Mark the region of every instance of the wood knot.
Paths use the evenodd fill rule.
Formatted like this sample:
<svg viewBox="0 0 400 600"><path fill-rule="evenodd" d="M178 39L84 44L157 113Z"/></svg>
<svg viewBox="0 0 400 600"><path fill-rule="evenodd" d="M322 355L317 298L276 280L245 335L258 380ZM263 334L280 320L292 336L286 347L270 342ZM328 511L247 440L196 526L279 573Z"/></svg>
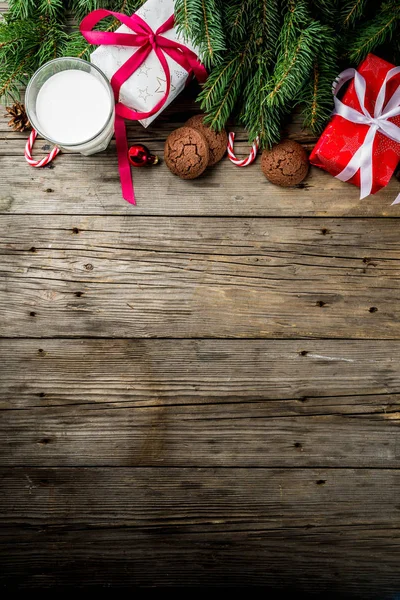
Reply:
<svg viewBox="0 0 400 600"><path fill-rule="evenodd" d="M46 437L39 440L38 444L39 443L41 445L49 445L47 444L51 443L51 438Z"/></svg>
<svg viewBox="0 0 400 600"><path fill-rule="evenodd" d="M93 268L94 268L92 264L89 263L85 265L85 269L88 270L93 270Z"/></svg>
<svg viewBox="0 0 400 600"><path fill-rule="evenodd" d="M328 235L326 234L330 233L330 230L326 228L322 228L321 230L321 234L324 235Z"/></svg>
<svg viewBox="0 0 400 600"><path fill-rule="evenodd" d="M374 307L370 307L369 310L370 313L374 313L378 311L378 308L373 306Z"/></svg>
<svg viewBox="0 0 400 600"><path fill-rule="evenodd" d="M72 233L77 234L79 234L80 231L79 228L75 227L72 228Z"/></svg>
<svg viewBox="0 0 400 600"><path fill-rule="evenodd" d="M316 305L320 307L323 307L327 304L324 301L320 300L316 302Z"/></svg>

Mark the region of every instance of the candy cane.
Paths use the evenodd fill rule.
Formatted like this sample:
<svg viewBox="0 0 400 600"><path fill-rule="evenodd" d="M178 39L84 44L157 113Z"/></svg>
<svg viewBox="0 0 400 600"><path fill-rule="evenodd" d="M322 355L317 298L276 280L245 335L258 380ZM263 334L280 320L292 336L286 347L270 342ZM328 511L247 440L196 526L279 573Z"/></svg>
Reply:
<svg viewBox="0 0 400 600"><path fill-rule="evenodd" d="M49 154L40 160L33 159L32 154L32 150L35 140L37 136L37 132L34 128L32 130L26 144L24 153L26 161L33 167L42 167L52 162L55 157L60 153L60 148L56 146L53 148Z"/></svg>
<svg viewBox="0 0 400 600"><path fill-rule="evenodd" d="M234 132L229 133L227 150L230 161L237 166L242 167L250 165L255 159L257 155L259 146L259 138L257 137L253 143L250 153L248 157L244 159L237 159L233 150L235 134Z"/></svg>

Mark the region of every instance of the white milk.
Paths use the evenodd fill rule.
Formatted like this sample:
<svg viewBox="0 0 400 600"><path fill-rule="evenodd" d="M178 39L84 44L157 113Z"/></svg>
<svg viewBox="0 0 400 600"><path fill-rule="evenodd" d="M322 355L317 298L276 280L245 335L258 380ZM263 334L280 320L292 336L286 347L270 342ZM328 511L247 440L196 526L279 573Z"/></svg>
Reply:
<svg viewBox="0 0 400 600"><path fill-rule="evenodd" d="M77 69L69 69L57 73L49 78L39 90L36 101L36 110L37 118L42 133L61 145L79 145L93 138L103 130L109 119L112 105L109 92L105 86L93 74Z"/></svg>

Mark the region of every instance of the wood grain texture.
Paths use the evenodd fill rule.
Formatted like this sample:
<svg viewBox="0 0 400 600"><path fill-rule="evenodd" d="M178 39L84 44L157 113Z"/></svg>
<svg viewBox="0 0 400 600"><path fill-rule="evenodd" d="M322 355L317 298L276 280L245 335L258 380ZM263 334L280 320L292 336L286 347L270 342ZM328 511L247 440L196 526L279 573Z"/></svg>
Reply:
<svg viewBox="0 0 400 600"><path fill-rule="evenodd" d="M227 404L259 402L266 415L304 415L391 412L397 408L400 385L400 376L397 357L400 352L400 342L396 341L302 340L168 340L48 339L44 340L14 339L0 339L0 362L2 374L0 408L7 411L60 408L72 409L76 405L94 409L98 405L123 407L152 408L168 405L193 405L193 417L200 405L212 404L223 416L228 409Z"/></svg>
<svg viewBox="0 0 400 600"><path fill-rule="evenodd" d="M399 206L390 206L399 191L399 184L395 177L378 195L360 201L359 190L350 184L342 183L323 171L313 168L307 180L296 188L280 188L269 183L261 172L259 161L248 167L245 173L225 159L196 180L184 181L171 174L164 164L148 169L137 169L134 174L137 203L136 208L124 201L121 196L116 157L113 144L105 153L83 158L79 156L64 154L57 158L51 168L33 169L24 161L22 142L18 156L0 156L0 212L32 214L115 214L135 216L141 215L257 216L399 216ZM151 143L151 150L158 151Z"/></svg>
<svg viewBox="0 0 400 600"><path fill-rule="evenodd" d="M172 175L164 164L152 168L135 170L134 179L138 205L134 207L123 200L121 194L114 140L106 152L87 157L74 154L62 154L49 168L34 169L27 165L23 156L26 134L11 133L4 118L0 122L0 213L47 214L116 214L134 217L138 215L247 216L399 216L399 206L390 206L399 191L399 183L395 177L379 194L360 201L358 189L351 185L343 183L317 168L312 168L306 181L295 188L280 188L269 183L261 172L260 160L245 169L236 167L226 158L195 181L184 181ZM162 156L165 139L169 133L198 111L194 101L197 89L192 87L157 119L157 125L146 130L137 124L128 124L128 136L131 143L141 142L149 145L152 151ZM302 142L310 151L316 139L301 130L299 119L295 119L288 129L288 137ZM247 155L249 151L245 133L240 132L234 148L238 155ZM49 151L50 146L42 140L35 147L35 155L40 156Z"/></svg>
<svg viewBox="0 0 400 600"><path fill-rule="evenodd" d="M398 338L400 334L399 270L400 248L397 220L311 219L234 219L144 218L128 219L121 217L60 217L49 222L41 216L1 216L0 223L3 234L0 244L4 277L1 284L0 310L7 310L7 317L0 326L1 335L8 336L196 337L311 338L319 337Z"/></svg>
<svg viewBox="0 0 400 600"><path fill-rule="evenodd" d="M30 468L1 469L2 511L0 537L0 554L2 562L0 581L4 585L43 587L75 584L116 586L153 585L267 585L278 589L293 588L298 592L334 592L334 597L353 596L385 598L395 592L400 581L397 567L399 556L398 532L400 515L398 508L399 474L397 470L297 469L146 469Z"/></svg>
<svg viewBox="0 0 400 600"><path fill-rule="evenodd" d="M304 342L206 341L192 341L80 340L19 341L3 340L1 344L4 376L3 413L0 425L0 461L2 465L41 465L186 466L395 467L399 467L399 374L395 359L398 343L370 343L368 347L356 342L340 341L313 342L304 356Z"/></svg>
<svg viewBox="0 0 400 600"><path fill-rule="evenodd" d="M369 525L387 529L400 527L400 512L397 504L400 480L398 469L311 469L184 468L41 468L19 467L0 470L3 497L0 526L7 527L33 528L37 530L50 529L56 533L67 530L132 528L149 534L162 528L167 533L215 533L219 532L273 530L296 528L345 528Z"/></svg>
<svg viewBox="0 0 400 600"><path fill-rule="evenodd" d="M41 587L74 586L77 581L82 588L95 584L108 587L135 586L263 586L293 593L321 594L325 597L337 598L341 597L390 599L398 592L400 581L398 566L400 548L397 528L371 528L367 525L347 529L342 527L315 531L305 528L292 528L275 531L226 532L190 534L168 533L163 529L145 533L129 529L87 529L76 531L53 532L51 528L24 530L14 528L4 531L0 539L4 553L1 578L6 583L29 587Z"/></svg>
<svg viewBox="0 0 400 600"><path fill-rule="evenodd" d="M394 412L385 413L383 408L368 415L307 415L272 416L270 408L261 403L236 404L219 409L209 405L194 408L170 406L139 408L125 404L119 407L103 405L96 407L79 406L10 411L3 415L1 424L0 461L1 465L86 466L195 466L298 467L368 467L383 468L400 466L399 445L400 441L398 398Z"/></svg>

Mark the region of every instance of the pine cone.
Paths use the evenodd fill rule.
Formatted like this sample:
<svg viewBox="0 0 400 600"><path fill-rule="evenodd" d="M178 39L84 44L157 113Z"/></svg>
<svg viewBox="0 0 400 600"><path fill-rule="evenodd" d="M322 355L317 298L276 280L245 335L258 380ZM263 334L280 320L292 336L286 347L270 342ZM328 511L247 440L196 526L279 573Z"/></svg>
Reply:
<svg viewBox="0 0 400 600"><path fill-rule="evenodd" d="M12 116L7 125L15 131L23 132L28 129L32 128L25 110L25 106L19 102L15 102L15 104L11 106L6 108L8 115L4 116Z"/></svg>

